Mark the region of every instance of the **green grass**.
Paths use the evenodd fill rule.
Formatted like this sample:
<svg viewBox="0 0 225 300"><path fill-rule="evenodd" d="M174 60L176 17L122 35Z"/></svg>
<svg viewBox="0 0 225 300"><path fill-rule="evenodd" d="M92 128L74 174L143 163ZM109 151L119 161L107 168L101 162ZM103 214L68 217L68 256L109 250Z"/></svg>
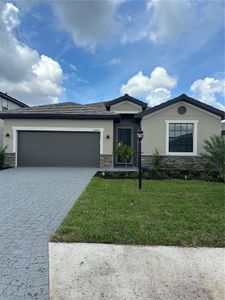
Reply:
<svg viewBox="0 0 225 300"><path fill-rule="evenodd" d="M224 247L225 243L224 235L225 231L225 219L224 184L199 181L169 180L144 180L142 192L137 190L137 180L108 180L94 177L79 199L72 208L67 216L60 226L53 235L51 240L57 242L93 242L123 244L160 245L201 246Z"/></svg>

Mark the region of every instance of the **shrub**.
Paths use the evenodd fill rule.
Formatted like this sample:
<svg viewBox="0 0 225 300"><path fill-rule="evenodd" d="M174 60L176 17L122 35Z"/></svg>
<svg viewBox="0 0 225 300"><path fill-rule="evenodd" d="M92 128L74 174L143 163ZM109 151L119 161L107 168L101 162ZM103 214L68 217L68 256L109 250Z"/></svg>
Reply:
<svg viewBox="0 0 225 300"><path fill-rule="evenodd" d="M152 171L153 175L158 175L160 172L160 168L162 160L162 158L159 153L156 147L155 149L155 153L153 154L152 165Z"/></svg>
<svg viewBox="0 0 225 300"><path fill-rule="evenodd" d="M174 178L181 178L182 176L181 171L177 169L174 165L168 164L165 165L165 169L164 171L167 176Z"/></svg>
<svg viewBox="0 0 225 300"><path fill-rule="evenodd" d="M204 141L203 150L204 148L205 152L201 154L207 161L209 165L210 165L215 169L219 171L219 176L224 182L225 176L225 139L221 136L215 135Z"/></svg>
<svg viewBox="0 0 225 300"><path fill-rule="evenodd" d="M193 165L189 165L187 169L188 177L191 178L196 177L198 173L198 171L196 170L194 165L192 164Z"/></svg>
<svg viewBox="0 0 225 300"><path fill-rule="evenodd" d="M5 153L7 146L6 146L0 150L0 168L2 168L4 166L5 162Z"/></svg>
<svg viewBox="0 0 225 300"><path fill-rule="evenodd" d="M117 157L122 163L127 163L125 164L131 163L132 165L133 153L133 149L129 146L120 142L116 145L114 153Z"/></svg>

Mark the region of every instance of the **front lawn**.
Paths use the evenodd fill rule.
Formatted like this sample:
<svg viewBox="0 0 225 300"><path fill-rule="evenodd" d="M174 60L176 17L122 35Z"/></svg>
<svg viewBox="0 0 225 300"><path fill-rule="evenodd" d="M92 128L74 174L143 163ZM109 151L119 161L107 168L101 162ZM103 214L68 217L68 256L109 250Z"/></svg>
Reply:
<svg viewBox="0 0 225 300"><path fill-rule="evenodd" d="M225 230L224 184L199 181L169 180L143 180L143 188L140 193L137 188L137 180L110 180L94 177L79 199L72 208L63 222L53 235L51 240L57 242L94 242L120 244L163 245L200 246L225 247L225 242L224 236Z"/></svg>

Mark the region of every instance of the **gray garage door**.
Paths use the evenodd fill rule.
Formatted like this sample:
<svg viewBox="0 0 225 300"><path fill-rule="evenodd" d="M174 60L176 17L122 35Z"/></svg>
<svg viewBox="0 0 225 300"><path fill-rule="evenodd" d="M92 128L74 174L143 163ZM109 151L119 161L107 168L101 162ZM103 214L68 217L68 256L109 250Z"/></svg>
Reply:
<svg viewBox="0 0 225 300"><path fill-rule="evenodd" d="M95 167L99 167L100 161L100 133L96 132L58 132L24 131L20 131L18 134L18 166L72 166Z"/></svg>

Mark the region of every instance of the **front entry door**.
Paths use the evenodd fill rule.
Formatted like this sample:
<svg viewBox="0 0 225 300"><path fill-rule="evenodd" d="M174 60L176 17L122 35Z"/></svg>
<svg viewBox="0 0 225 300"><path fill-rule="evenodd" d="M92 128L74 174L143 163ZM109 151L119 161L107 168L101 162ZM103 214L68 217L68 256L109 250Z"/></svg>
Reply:
<svg viewBox="0 0 225 300"><path fill-rule="evenodd" d="M132 128L117 128L117 143L121 143L120 142L127 145L131 147L133 147L132 142ZM122 163L124 163L118 156L116 159L117 164L118 163L124 164Z"/></svg>

